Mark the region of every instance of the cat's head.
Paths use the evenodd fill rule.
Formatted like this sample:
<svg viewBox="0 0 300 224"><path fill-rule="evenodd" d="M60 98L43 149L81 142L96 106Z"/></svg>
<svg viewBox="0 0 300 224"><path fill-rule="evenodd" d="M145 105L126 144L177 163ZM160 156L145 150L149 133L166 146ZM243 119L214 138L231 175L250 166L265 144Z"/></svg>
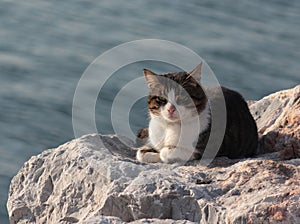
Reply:
<svg viewBox="0 0 300 224"><path fill-rule="evenodd" d="M204 110L207 103L207 99L203 90L199 83L201 78L201 72L202 62L194 70L190 72L178 72L158 75L151 71L144 68L144 73L146 80L147 84L151 91L148 97L148 106L151 117L159 117L169 123L179 122L183 120L191 119L196 116Z"/></svg>

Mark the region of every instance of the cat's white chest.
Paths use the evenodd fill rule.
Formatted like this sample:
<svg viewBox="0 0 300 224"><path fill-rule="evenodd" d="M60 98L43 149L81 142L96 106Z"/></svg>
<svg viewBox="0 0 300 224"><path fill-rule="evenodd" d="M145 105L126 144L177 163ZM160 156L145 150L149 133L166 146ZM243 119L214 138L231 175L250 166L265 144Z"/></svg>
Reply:
<svg viewBox="0 0 300 224"><path fill-rule="evenodd" d="M182 126L179 123L170 125L166 124L159 119L151 119L149 126L149 139L154 148L158 150L162 149L164 147L174 147L178 146L191 148L193 143L197 140L199 133L199 131L197 131L196 123L190 123L186 125Z"/></svg>
<svg viewBox="0 0 300 224"><path fill-rule="evenodd" d="M149 139L151 144L154 148L158 150L165 146L166 144L166 139L171 139L171 135L174 137L175 137L177 130L168 129L168 128L165 123L161 118L153 118L150 120L149 127ZM173 137L173 142L177 141ZM179 129L180 132L180 126L178 129Z"/></svg>
<svg viewBox="0 0 300 224"><path fill-rule="evenodd" d="M194 145L197 141L200 133L206 129L208 125L209 111L207 106L204 111L197 117L188 121L181 121L181 123L177 123L169 124L164 121L161 117L157 117L151 118L149 125L149 140L151 144L155 149L159 151L164 147L179 147L189 149L194 149Z"/></svg>

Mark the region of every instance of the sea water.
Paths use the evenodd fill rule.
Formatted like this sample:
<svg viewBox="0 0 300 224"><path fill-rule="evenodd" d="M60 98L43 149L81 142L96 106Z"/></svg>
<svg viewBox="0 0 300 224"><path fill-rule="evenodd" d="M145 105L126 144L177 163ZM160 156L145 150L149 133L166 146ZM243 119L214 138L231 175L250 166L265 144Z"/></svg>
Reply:
<svg viewBox="0 0 300 224"><path fill-rule="evenodd" d="M247 99L259 99L267 94L299 84L300 58L300 1L295 0L249 1L244 0L170 1L155 0L151 1L115 1L109 0L97 1L87 0L41 1L35 0L15 1L1 0L0 5L0 160L0 223L9 223L6 208L9 183L26 160L46 149L55 147L73 138L72 119L72 102L77 83L88 65L98 56L111 48L128 41L147 38L154 38L168 40L184 45L195 51L209 64L221 84L239 91ZM143 76L142 69L145 67L158 72L167 72L174 67L158 62L146 61L126 66L114 74L101 89L96 106L96 119L98 132L106 134L114 133L111 120L111 108L114 98L126 83L135 78ZM124 112L124 119L128 120L133 133L147 124L146 98L144 96L133 105L129 115Z"/></svg>

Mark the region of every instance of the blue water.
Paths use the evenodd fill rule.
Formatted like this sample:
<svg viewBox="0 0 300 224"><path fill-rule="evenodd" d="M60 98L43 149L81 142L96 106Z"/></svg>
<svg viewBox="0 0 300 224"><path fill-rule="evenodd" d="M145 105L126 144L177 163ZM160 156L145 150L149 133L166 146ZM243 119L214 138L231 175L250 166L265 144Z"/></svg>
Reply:
<svg viewBox="0 0 300 224"><path fill-rule="evenodd" d="M0 165L0 223L8 223L6 204L9 184L11 179L29 158L48 148L55 147L74 137L71 120L73 95L78 81L86 67L100 54L119 44L136 39L155 38L173 41L191 48L205 59L218 77L220 83L241 92L246 99L258 99L265 95L278 90L292 87L300 83L300 1L295 0L245 1L247 0L165 1L158 0L146 1L134 0L125 2L108 0L100 1L59 0L45 1L36 0L16 1L1 0L0 5ZM127 66L123 71L122 80L117 75L109 81L99 97L100 102L96 105L98 130L102 133L113 133L108 117L112 100L118 90L130 79L140 76L142 67L164 69L164 65L152 62L145 62ZM141 100L134 107L130 116L131 127L134 131L146 123L145 101Z"/></svg>

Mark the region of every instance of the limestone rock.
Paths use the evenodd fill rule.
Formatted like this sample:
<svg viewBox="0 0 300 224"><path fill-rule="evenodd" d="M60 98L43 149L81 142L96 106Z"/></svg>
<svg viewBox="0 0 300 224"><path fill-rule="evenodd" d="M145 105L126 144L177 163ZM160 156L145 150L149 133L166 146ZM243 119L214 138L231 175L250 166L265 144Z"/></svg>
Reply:
<svg viewBox="0 0 300 224"><path fill-rule="evenodd" d="M127 152L122 157L117 149L123 144L124 151L133 151L125 145L114 136L103 136L93 134L71 141L55 149L48 150L37 156L31 158L13 179L10 188L8 207L11 223L123 223L127 222L140 223L195 223L238 223L243 221L256 223L265 220L272 222L282 221L296 224L300 219L300 210L299 171L300 159L278 162L270 160L250 159L238 162L222 158L218 158L211 167L200 166L196 160L187 164L145 164L139 163L132 159L131 154ZM113 142L117 142L118 146L114 146Z"/></svg>
<svg viewBox="0 0 300 224"><path fill-rule="evenodd" d="M300 84L294 88L274 93L250 105L250 110L257 124L260 137L260 152L269 152L280 151L280 157L284 159L299 158L300 156Z"/></svg>
<svg viewBox="0 0 300 224"><path fill-rule="evenodd" d="M29 160L12 180L10 188L7 206L11 223L85 223L89 224L108 223L131 223L135 224L150 223L180 224L201 223L300 223L300 159L293 155L283 158L280 152L293 147L294 140L299 143L299 86L291 90L277 93L254 103L250 106L257 122L262 139L260 144L268 151L266 139L268 137L278 152L269 153L255 158L239 160L231 160L224 157L216 158L209 167L201 166L198 161L193 161L183 164L150 164L140 163L135 160L135 149L131 141L123 137L111 135L107 136L93 134L84 136L66 143L55 149L49 149ZM273 138L272 132L280 133ZM281 138L285 131L288 137Z"/></svg>
<svg viewBox="0 0 300 224"><path fill-rule="evenodd" d="M134 160L135 151L131 149L115 136L102 136L94 134L85 136L67 143L55 149L46 150L41 154L30 159L13 179L11 183L8 206L11 223L25 223L29 222L36 223L95 223L95 217L105 223L109 216L119 217L122 222L127 222L145 218L158 218L162 219L173 218L177 220L192 220L199 221L201 216L197 200L193 197L185 184L178 181L181 177L173 178L178 175L168 166L162 164L141 164ZM166 169L159 169L163 165ZM186 221L180 223L187 223Z"/></svg>

